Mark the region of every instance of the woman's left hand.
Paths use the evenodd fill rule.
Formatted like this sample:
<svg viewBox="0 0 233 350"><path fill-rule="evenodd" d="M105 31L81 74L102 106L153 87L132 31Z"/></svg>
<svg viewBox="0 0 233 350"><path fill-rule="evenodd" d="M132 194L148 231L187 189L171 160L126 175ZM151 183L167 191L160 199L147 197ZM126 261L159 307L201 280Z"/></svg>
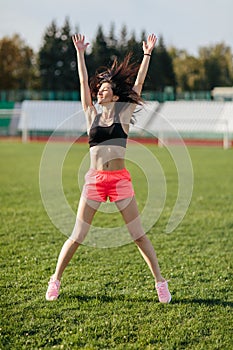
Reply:
<svg viewBox="0 0 233 350"><path fill-rule="evenodd" d="M144 54L151 54L152 50L154 49L157 39L156 35L154 34L152 34L148 36L147 41L148 42L143 41L143 48Z"/></svg>
<svg viewBox="0 0 233 350"><path fill-rule="evenodd" d="M90 43L85 43L85 36L80 34L76 34L72 36L72 39L75 47L77 51L81 51L84 52L88 46L89 44Z"/></svg>

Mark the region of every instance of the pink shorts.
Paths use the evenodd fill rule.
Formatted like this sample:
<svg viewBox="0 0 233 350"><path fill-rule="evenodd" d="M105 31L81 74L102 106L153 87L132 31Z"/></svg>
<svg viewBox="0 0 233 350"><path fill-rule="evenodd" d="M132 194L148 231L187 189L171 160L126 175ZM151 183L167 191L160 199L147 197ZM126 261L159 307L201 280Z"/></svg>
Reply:
<svg viewBox="0 0 233 350"><path fill-rule="evenodd" d="M129 198L134 196L134 190L132 185L130 173L125 169L110 171L90 169L85 176L85 182L82 193L83 196L88 199L100 202L105 202L109 198L110 202L115 202L124 199Z"/></svg>

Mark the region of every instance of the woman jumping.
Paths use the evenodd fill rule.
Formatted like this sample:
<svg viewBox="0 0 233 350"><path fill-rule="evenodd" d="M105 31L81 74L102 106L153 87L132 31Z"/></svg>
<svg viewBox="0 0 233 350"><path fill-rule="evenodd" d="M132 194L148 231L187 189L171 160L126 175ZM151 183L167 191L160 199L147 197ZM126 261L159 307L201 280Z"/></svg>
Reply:
<svg viewBox="0 0 233 350"><path fill-rule="evenodd" d="M125 154L130 123L135 107L143 102L140 96L148 69L151 54L158 38L153 34L148 36L147 42L143 41L143 58L139 68L134 64L130 62L131 54L127 55L121 64L115 59L111 67L98 73L91 79L89 87L87 70L85 60L85 51L88 46L83 35L77 34L72 37L77 53L78 72L79 76L82 107L86 115L87 131L89 137L90 155L90 168L85 176L85 180L78 208L75 226L71 235L64 244L59 255L55 272L50 279L46 297L48 301L56 300L59 296L60 282L63 272L77 249L83 242L90 228L93 218L101 203L108 199L115 203L123 218L131 236L149 267L155 280L155 285L160 303L169 303L171 299L167 281L162 277L155 251L142 226L129 171L125 167ZM98 113L93 103L94 98L98 103L102 108L102 112ZM136 75L135 83L133 80Z"/></svg>

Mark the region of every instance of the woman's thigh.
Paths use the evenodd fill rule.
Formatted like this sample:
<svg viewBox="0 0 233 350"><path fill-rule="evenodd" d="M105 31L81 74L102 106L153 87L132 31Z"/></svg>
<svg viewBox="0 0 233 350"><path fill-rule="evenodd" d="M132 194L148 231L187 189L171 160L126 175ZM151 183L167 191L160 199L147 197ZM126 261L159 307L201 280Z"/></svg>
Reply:
<svg viewBox="0 0 233 350"><path fill-rule="evenodd" d="M145 233L142 226L139 212L135 197L133 196L132 198L128 198L120 201L114 202L121 213L123 218L130 233L134 241L145 235Z"/></svg>
<svg viewBox="0 0 233 350"><path fill-rule="evenodd" d="M81 197L80 200L77 213L76 220L73 230L70 237L69 238L81 244L85 238L91 226L91 224L95 214L99 207L101 203Z"/></svg>

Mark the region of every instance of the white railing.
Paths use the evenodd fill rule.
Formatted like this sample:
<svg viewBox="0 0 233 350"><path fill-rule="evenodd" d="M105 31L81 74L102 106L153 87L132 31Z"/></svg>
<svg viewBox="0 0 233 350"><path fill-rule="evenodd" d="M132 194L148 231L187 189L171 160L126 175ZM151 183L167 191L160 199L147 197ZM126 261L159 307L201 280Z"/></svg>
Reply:
<svg viewBox="0 0 233 350"><path fill-rule="evenodd" d="M21 113L21 109L17 108L18 109L0 109L0 136L16 136L18 133L18 124L20 119ZM8 121L9 123L6 122Z"/></svg>
<svg viewBox="0 0 233 350"><path fill-rule="evenodd" d="M229 149L231 146L231 142L233 134L229 130L229 121L221 119L217 120L207 120L209 119L201 120L191 120L187 121L187 119L173 119L172 123L164 120L158 126L157 132L158 142L159 148L168 143L175 142L179 143L179 142L186 138L193 140L197 139L210 140L222 140L222 144L224 149Z"/></svg>

